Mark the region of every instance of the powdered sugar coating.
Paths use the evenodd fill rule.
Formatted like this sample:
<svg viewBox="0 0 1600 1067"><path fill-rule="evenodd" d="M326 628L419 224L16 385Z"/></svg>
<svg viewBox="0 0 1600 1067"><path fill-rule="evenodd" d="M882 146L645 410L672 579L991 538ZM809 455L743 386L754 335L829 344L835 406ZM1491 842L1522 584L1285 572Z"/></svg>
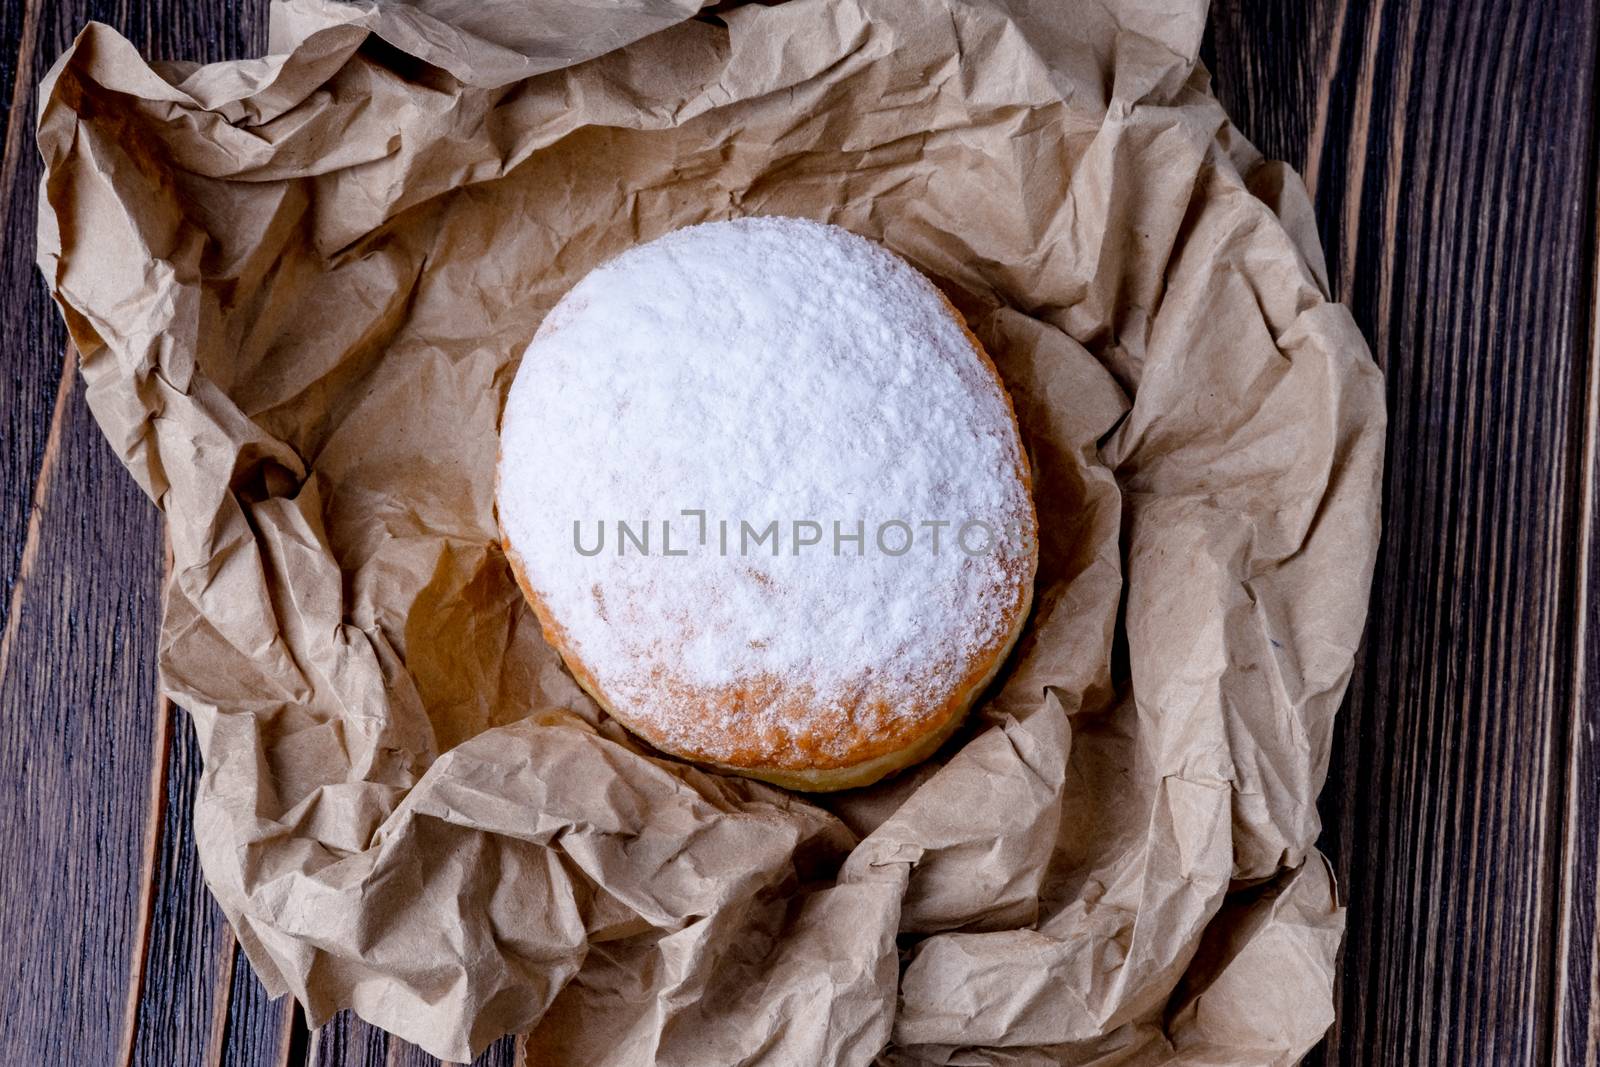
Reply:
<svg viewBox="0 0 1600 1067"><path fill-rule="evenodd" d="M508 548L547 632L583 682L637 732L667 751L738 766L845 766L904 743L947 719L951 693L982 675L1009 642L1031 582L1035 533L1026 470L1010 404L992 368L934 286L897 256L838 227L788 218L754 218L692 226L630 250L586 276L550 313L523 357L503 416L497 505ZM778 554L748 538L778 521ZM834 521L845 536L861 529L864 542L834 541ZM720 546L722 521L731 525L727 555ZM634 538L618 538L617 520L626 521Z"/></svg>

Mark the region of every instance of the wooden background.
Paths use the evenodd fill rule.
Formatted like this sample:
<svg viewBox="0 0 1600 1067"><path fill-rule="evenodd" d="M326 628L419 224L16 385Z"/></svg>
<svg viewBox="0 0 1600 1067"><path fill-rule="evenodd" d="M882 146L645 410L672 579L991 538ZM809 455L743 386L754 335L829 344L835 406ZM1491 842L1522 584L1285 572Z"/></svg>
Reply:
<svg viewBox="0 0 1600 1067"><path fill-rule="evenodd" d="M1595 505L1600 383L1596 358L1596 2L1553 0L1215 0L1205 54L1218 94L1249 138L1302 170L1314 195L1336 295L1349 303L1387 374L1390 425L1384 532L1364 650L1341 719L1323 808L1324 838L1350 909L1335 1028L1312 1061L1379 1065L1600 1064L1600 967L1596 923L1600 860L1600 610ZM110 22L152 57L218 60L263 52L266 0L0 0L0 351L0 911L0 1054L7 1063L410 1065L434 1060L348 1017L310 1033L292 1004L268 1002L200 879L188 819L200 765L187 717L157 698L155 663L165 542L161 518L118 464L89 416L62 327L33 265L38 160L32 137L37 81L87 19ZM521 1065L530 1055L508 1037L479 1062Z"/></svg>

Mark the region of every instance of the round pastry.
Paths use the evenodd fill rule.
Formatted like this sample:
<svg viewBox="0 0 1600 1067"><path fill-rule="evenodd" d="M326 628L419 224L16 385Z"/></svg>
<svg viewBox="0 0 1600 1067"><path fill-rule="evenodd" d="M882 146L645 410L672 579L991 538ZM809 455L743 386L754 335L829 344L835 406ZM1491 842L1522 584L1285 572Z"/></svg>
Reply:
<svg viewBox="0 0 1600 1067"><path fill-rule="evenodd" d="M1029 612L1038 545L1029 471L1010 401L988 356L941 293L915 269L882 247L834 226L790 218L751 218L689 227L632 249L591 272L550 311L524 355L503 414L496 500L507 556L548 640L580 683L610 715L661 751L787 787L817 792L865 785L929 755L953 730L1002 665Z"/></svg>

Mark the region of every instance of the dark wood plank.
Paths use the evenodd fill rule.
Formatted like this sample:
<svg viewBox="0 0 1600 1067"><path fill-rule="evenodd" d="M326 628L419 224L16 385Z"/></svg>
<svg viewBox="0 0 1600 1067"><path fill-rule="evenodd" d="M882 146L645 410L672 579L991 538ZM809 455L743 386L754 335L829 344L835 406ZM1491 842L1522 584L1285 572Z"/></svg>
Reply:
<svg viewBox="0 0 1600 1067"><path fill-rule="evenodd" d="M174 1062L201 1064L215 1062L213 1033L220 1028L215 1016L225 1016L232 984L233 939L204 882L188 825L199 768L198 747L184 712L162 700L159 711L159 757L155 802L147 818L147 831L153 839L145 886L145 945L130 980L129 1017L123 1062L131 1067L157 1067Z"/></svg>
<svg viewBox="0 0 1600 1067"><path fill-rule="evenodd" d="M1341 718L1323 805L1324 837L1350 907L1336 1027L1321 1056L1348 1064L1549 1064L1556 1060L1558 950L1579 966L1593 958L1559 936L1573 888L1593 890L1593 741L1583 756L1576 660L1585 395L1588 391L1596 10L1593 5L1519 2L1386 3L1381 0L1216 0L1209 54L1218 94L1242 128L1268 153L1301 167L1313 189L1336 295L1349 303L1387 373L1390 420L1384 534L1364 652ZM1567 984L1565 1019L1593 1022L1592 982ZM1572 805L1587 806L1586 846L1562 848ZM1568 777L1589 767L1587 785Z"/></svg>
<svg viewBox="0 0 1600 1067"><path fill-rule="evenodd" d="M35 221L30 205L38 181L39 165L27 117L35 112L36 94L32 88L42 66L41 42L55 26L41 26L42 0L24 0L0 10L0 99L8 104L0 122L0 236L7 254L0 258L0 321L8 324L3 346L7 374L0 378L0 487L0 578L6 595L0 599L0 632L7 627L20 598L17 588L28 543L27 531L46 445L52 426L67 339L33 265Z"/></svg>
<svg viewBox="0 0 1600 1067"><path fill-rule="evenodd" d="M389 1034L363 1022L352 1013L347 1011L340 1013L323 1026L312 1032L309 1044L308 1067L386 1067L388 1056Z"/></svg>
<svg viewBox="0 0 1600 1067"><path fill-rule="evenodd" d="M229 963L227 989L219 993L213 1007L215 1029L212 1048L205 1063L222 1067L274 1067L307 1064L305 1019L291 997L271 1001L230 932L225 950Z"/></svg>
<svg viewBox="0 0 1600 1067"><path fill-rule="evenodd" d="M436 1067L442 1062L408 1043L391 1038L389 1058L386 1067ZM471 1067L515 1067L517 1053L517 1037L507 1036L491 1045L473 1061Z"/></svg>
<svg viewBox="0 0 1600 1067"><path fill-rule="evenodd" d="M0 672L0 865L0 941L7 945L0 983L0 1007L8 1062L47 1062L66 1048L84 1062L116 1064L121 1053L128 979L138 952L137 923L153 733L150 711L156 704L156 634L159 615L160 529L155 511L122 471L83 403L81 384L74 374L42 464L35 536L24 556L26 580L7 620L6 653Z"/></svg>
<svg viewBox="0 0 1600 1067"><path fill-rule="evenodd" d="M439 1067L441 1061L418 1048L367 1024L348 1011L339 1013L325 1025L312 1033L308 1045L307 1067ZM490 1046L473 1062L472 1067L521 1067L524 1061L519 1059L518 1037L508 1035Z"/></svg>
<svg viewBox="0 0 1600 1067"><path fill-rule="evenodd" d="M1578 696L1567 768L1566 832L1562 858L1564 877L1557 958L1555 1051L1559 1062L1576 1067L1600 1066L1600 240L1597 236L1589 296L1592 318L1585 428L1586 449L1583 485L1581 572L1573 594L1581 614L1574 669ZM1600 235L1600 192L1598 188L1591 211Z"/></svg>

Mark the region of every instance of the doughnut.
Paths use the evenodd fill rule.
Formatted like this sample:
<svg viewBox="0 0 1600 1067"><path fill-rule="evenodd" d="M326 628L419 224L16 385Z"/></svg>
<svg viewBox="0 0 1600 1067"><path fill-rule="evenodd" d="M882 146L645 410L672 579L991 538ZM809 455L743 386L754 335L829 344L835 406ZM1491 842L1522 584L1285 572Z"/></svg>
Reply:
<svg viewBox="0 0 1600 1067"><path fill-rule="evenodd" d="M934 752L993 680L1028 618L1037 559L1037 527L1027 458L1009 397L988 355L941 292L913 267L878 244L835 226L793 218L753 217L691 226L629 249L590 272L549 311L523 355L503 408L495 493L504 554L551 647L603 710L659 752L796 790L829 791L867 785Z"/></svg>

